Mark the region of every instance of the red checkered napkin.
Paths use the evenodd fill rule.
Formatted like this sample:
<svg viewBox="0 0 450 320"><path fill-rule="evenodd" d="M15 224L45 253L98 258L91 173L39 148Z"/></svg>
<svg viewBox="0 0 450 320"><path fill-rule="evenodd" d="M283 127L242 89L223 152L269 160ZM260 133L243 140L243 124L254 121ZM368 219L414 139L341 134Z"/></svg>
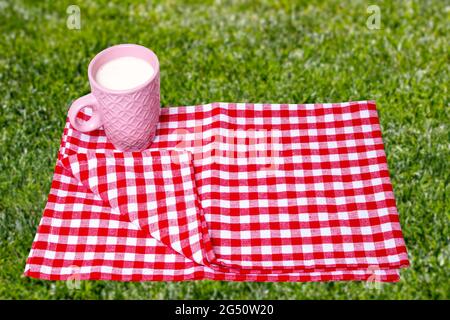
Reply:
<svg viewBox="0 0 450 320"><path fill-rule="evenodd" d="M156 138L150 149L143 152L118 152L107 142L103 130L83 135L66 123L49 199L26 265L25 275L45 279L109 279L126 281L207 279L249 281L308 281L353 280L397 281L399 268L408 266L408 261L386 163L376 108L374 102L354 102L338 104L296 105L240 104L215 103L206 105L163 109Z"/></svg>

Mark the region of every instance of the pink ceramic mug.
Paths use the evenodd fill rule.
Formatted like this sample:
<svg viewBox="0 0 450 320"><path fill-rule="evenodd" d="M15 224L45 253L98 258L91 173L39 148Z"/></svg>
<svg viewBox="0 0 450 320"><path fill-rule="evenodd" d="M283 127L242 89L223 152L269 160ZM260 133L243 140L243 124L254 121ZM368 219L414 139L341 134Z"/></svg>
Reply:
<svg viewBox="0 0 450 320"><path fill-rule="evenodd" d="M103 126L108 140L118 149L122 151L141 151L149 146L154 137L160 113L160 95L159 64L157 56L149 49L139 45L129 44L122 44L105 49L96 55L90 63L88 69L88 75L91 89L90 93L74 101L69 110L69 120L74 128L82 132L89 132ZM97 72L103 64L113 59L129 56L142 59L150 63L154 71L153 75L148 81L128 90L111 90L100 85L95 78ZM76 115L85 107L92 107L92 117L87 121L82 123Z"/></svg>

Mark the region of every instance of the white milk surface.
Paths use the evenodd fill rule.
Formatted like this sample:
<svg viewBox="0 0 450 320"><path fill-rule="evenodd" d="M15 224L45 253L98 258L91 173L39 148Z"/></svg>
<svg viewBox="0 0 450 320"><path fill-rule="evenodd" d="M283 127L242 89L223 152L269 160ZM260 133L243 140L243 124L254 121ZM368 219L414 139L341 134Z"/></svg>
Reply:
<svg viewBox="0 0 450 320"><path fill-rule="evenodd" d="M96 81L105 88L113 90L126 90L134 88L148 81L154 75L154 69L149 63L136 57L127 56L108 61L99 68L95 76Z"/></svg>

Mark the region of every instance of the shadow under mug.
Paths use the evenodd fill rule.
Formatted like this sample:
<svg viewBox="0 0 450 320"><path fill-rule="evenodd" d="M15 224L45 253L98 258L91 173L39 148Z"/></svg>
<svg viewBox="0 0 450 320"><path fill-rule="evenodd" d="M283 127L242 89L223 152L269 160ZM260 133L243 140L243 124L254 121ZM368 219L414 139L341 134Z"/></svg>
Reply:
<svg viewBox="0 0 450 320"><path fill-rule="evenodd" d="M96 55L89 64L88 71L91 93L79 98L73 102L69 110L69 119L72 126L77 130L83 132L93 131L103 126L107 139L113 144L116 149L123 151L140 151L149 147L155 135L160 113L160 85L159 62L157 56L148 48L133 44L122 44L107 48ZM96 82L95 75L102 65L111 60L129 56L142 59L151 64L154 71L153 76L147 81L138 86L128 90L113 90L105 88ZM87 121L83 122L78 118L78 114L84 107L91 107L93 116Z"/></svg>

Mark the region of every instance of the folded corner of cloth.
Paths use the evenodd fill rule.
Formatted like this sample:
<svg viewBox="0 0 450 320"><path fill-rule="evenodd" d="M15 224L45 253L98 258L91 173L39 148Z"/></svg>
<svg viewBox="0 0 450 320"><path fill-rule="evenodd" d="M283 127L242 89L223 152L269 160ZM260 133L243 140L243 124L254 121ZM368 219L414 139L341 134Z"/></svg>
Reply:
<svg viewBox="0 0 450 320"><path fill-rule="evenodd" d="M116 212L127 217L135 225L165 245L195 262L203 265L207 263L206 257L213 255L209 242L208 234L204 232L204 221L196 192L191 151L175 149L161 149L159 150L146 150L142 152L119 152L107 151L103 153L91 152L84 154L74 154L61 160L62 166L66 169L84 186L94 194L99 197Z"/></svg>
<svg viewBox="0 0 450 320"><path fill-rule="evenodd" d="M84 134L75 130L67 123L47 205L28 259L25 274L37 278L57 280L66 279L76 272L81 279L105 279L126 281L210 279L244 281L329 281L334 280L399 281L399 269L409 265L386 163L375 104L371 102L349 103L308 106L304 105L212 104L200 106L163 109L156 137L151 149L140 152L119 152L106 142L103 132ZM260 164L276 163L269 173ZM269 147L259 155L252 146ZM263 140L255 141L260 130ZM200 128L201 135L191 134ZM188 133L181 136L179 130L184 130Z"/></svg>

